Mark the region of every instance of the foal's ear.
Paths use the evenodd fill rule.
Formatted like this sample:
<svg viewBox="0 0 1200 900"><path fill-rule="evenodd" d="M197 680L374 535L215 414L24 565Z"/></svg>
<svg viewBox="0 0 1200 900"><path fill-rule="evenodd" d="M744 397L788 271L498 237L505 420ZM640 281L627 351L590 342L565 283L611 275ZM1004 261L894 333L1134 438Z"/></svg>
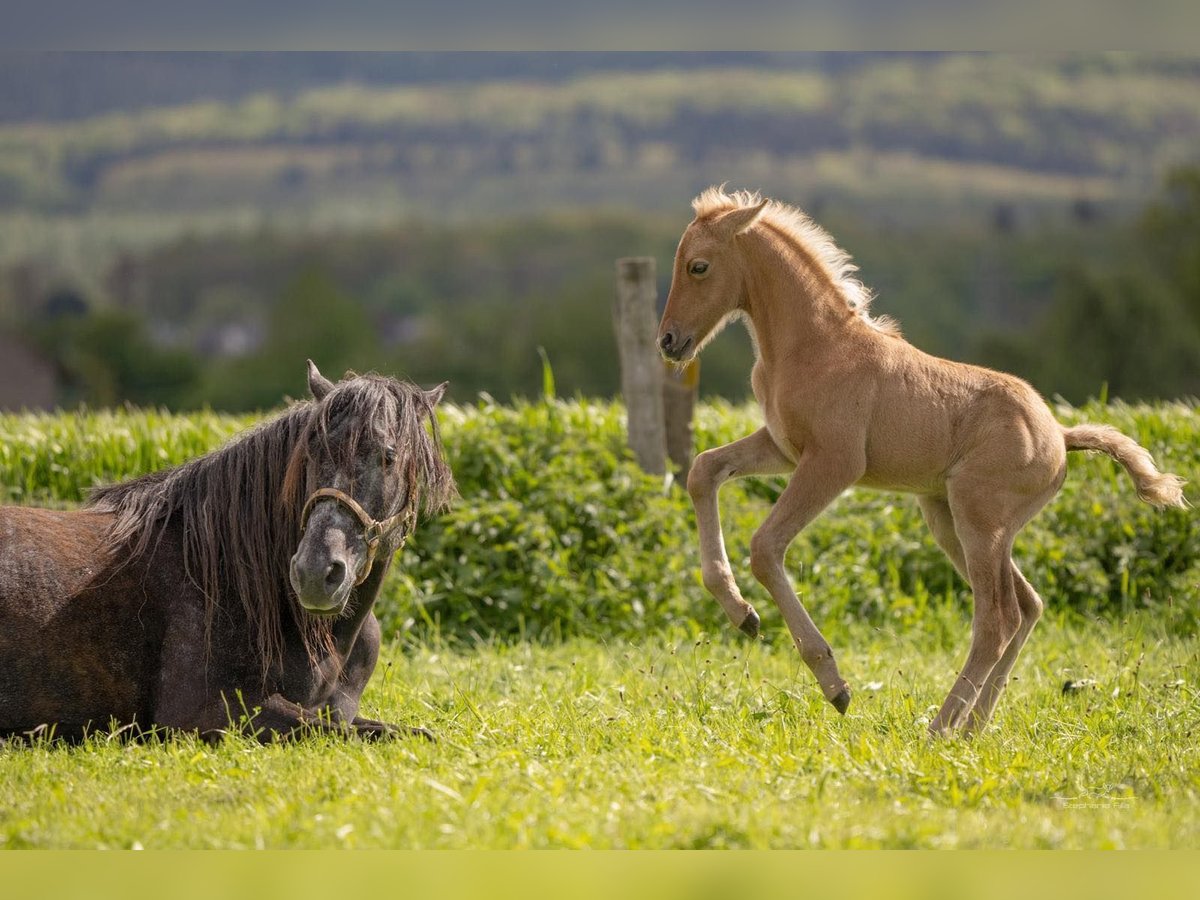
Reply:
<svg viewBox="0 0 1200 900"><path fill-rule="evenodd" d="M765 199L754 206L739 208L726 213L715 220L714 226L722 237L728 239L749 229L761 216L769 201Z"/></svg>
<svg viewBox="0 0 1200 900"><path fill-rule="evenodd" d="M448 386L448 382L444 382L434 388L424 392L426 398L429 403L430 408L434 407L441 401Z"/></svg>
<svg viewBox="0 0 1200 900"><path fill-rule="evenodd" d="M310 358L307 362L307 376L309 389L314 399L320 401L333 389L334 384L322 375L313 361Z"/></svg>

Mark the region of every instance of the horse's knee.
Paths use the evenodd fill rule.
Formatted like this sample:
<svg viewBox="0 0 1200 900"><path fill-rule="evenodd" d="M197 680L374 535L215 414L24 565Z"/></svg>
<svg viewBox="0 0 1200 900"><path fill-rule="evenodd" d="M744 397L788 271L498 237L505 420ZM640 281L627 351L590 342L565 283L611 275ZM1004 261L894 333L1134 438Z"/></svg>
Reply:
<svg viewBox="0 0 1200 900"><path fill-rule="evenodd" d="M693 461L687 477L687 489L693 501L697 501L703 497L709 495L718 486L719 470L719 464L714 450L709 450L698 455Z"/></svg>
<svg viewBox="0 0 1200 900"><path fill-rule="evenodd" d="M769 587L771 582L782 567L783 551L779 549L772 537L761 530L753 535L750 547L750 564L752 572L757 580L765 586Z"/></svg>
<svg viewBox="0 0 1200 900"><path fill-rule="evenodd" d="M1040 597L1031 589L1018 592L1018 605L1023 627L1032 628L1043 614L1044 604Z"/></svg>

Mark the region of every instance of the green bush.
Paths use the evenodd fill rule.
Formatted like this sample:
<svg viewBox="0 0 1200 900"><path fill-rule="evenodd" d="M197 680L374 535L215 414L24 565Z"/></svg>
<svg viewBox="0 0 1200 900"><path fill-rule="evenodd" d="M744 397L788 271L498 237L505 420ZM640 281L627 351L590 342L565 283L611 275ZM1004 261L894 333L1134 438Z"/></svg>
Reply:
<svg viewBox="0 0 1200 900"><path fill-rule="evenodd" d="M623 445L624 413L619 403L557 400L501 406L485 400L472 407L447 406L440 411L446 448L463 497L451 512L422 524L388 578L377 608L387 633L469 639L586 635L620 637L669 626L699 631L726 628L722 612L701 586L694 520L686 492L640 472ZM1106 457L1072 454L1066 488L1018 538L1017 561L1052 609L1114 614L1141 606L1159 607L1179 628L1195 631L1200 590L1200 525L1190 510L1157 511L1138 501L1124 471ZM833 631L852 619L888 626L918 624L931 607L970 602L964 586L928 535L914 501L904 496L851 489L801 535L789 550L789 567L815 619ZM77 503L96 482L133 476L205 452L253 420L206 413L175 417L152 410L0 417L0 483L9 501L57 505ZM1060 420L1109 422L1147 445L1161 465L1195 483L1200 477L1200 421L1195 404L1093 405L1058 409ZM785 482L753 478L727 485L721 496L728 552L743 591L772 627L778 616L748 571L749 538ZM697 445L705 449L746 434L758 426L754 407L702 404L697 416Z"/></svg>

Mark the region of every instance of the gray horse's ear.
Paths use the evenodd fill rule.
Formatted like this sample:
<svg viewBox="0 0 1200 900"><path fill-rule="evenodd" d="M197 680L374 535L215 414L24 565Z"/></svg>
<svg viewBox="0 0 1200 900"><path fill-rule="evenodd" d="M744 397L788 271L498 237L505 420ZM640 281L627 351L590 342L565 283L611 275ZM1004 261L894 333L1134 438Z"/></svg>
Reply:
<svg viewBox="0 0 1200 900"><path fill-rule="evenodd" d="M448 386L448 382L443 382L434 388L424 392L431 408L436 406L442 399Z"/></svg>
<svg viewBox="0 0 1200 900"><path fill-rule="evenodd" d="M310 358L307 362L307 376L309 389L314 399L320 401L333 389L334 384L322 375L313 361Z"/></svg>
<svg viewBox="0 0 1200 900"><path fill-rule="evenodd" d="M747 230L759 219L770 200L764 199L756 205L733 210L717 218L714 223L715 227L723 237L730 238Z"/></svg>

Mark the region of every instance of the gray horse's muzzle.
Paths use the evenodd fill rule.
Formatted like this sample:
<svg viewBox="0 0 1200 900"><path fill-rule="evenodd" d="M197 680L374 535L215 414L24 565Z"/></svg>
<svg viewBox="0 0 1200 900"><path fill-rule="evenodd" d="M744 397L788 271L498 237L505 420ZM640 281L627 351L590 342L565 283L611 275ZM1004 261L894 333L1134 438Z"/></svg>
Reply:
<svg viewBox="0 0 1200 900"><path fill-rule="evenodd" d="M290 563L289 574L291 584L302 607L315 615L337 615L343 610L356 583L355 556L346 545L344 532L339 528L311 529L304 537Z"/></svg>

